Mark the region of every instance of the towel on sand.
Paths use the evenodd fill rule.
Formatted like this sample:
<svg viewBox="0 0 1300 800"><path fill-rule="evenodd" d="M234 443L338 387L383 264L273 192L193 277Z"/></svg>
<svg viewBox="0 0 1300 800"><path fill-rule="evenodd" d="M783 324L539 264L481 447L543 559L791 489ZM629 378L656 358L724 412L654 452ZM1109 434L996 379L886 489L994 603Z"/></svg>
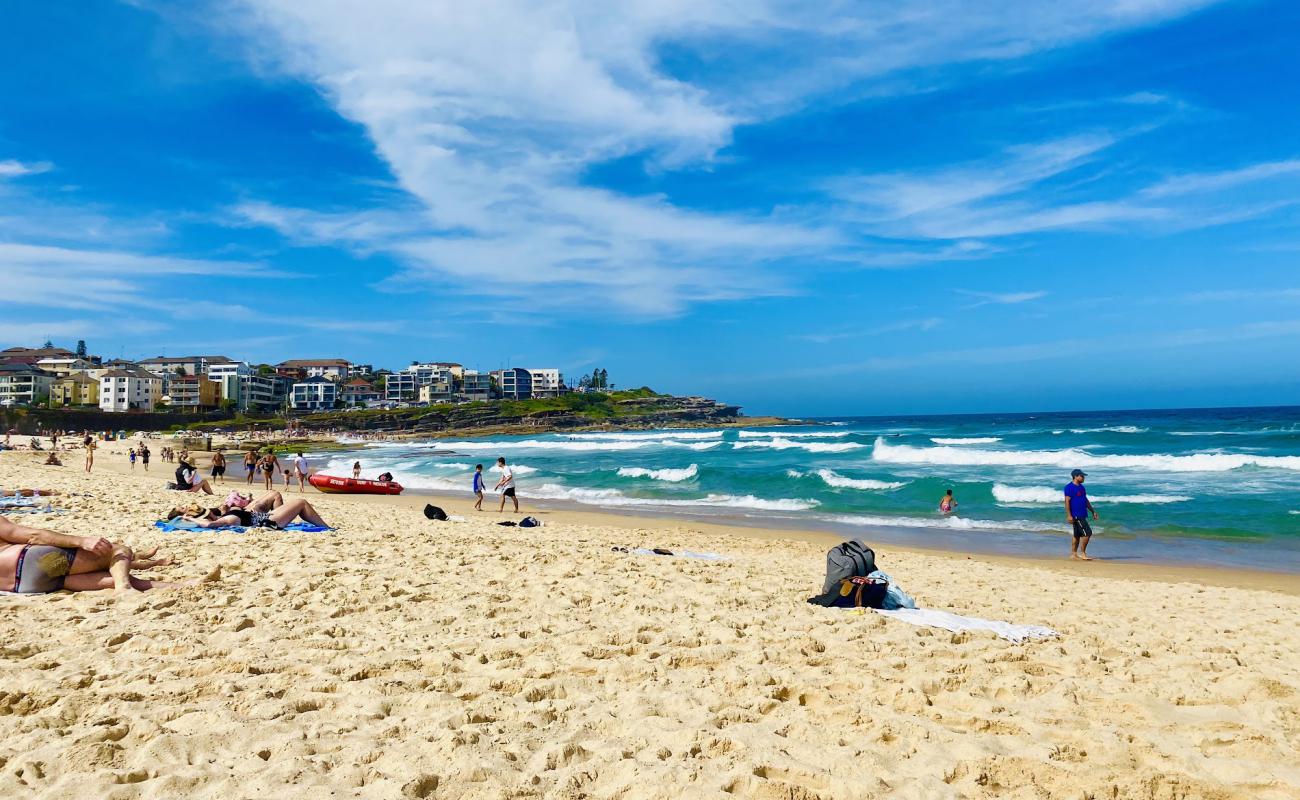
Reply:
<svg viewBox="0 0 1300 800"><path fill-rule="evenodd" d="M250 529L242 526L228 526L216 528L204 528L192 522L180 522L158 521L153 524L161 530L167 532L222 532L245 533ZM294 522L278 530L286 532L327 532L335 529L302 522Z"/></svg>
<svg viewBox="0 0 1300 800"><path fill-rule="evenodd" d="M918 626L936 627L955 632L980 630L991 631L1005 639L1018 643L1031 639L1044 639L1059 636L1057 632L1047 627L1031 625L1015 625L1010 623L963 616L944 611L929 609L913 609L902 608L894 610L873 609L876 613Z"/></svg>

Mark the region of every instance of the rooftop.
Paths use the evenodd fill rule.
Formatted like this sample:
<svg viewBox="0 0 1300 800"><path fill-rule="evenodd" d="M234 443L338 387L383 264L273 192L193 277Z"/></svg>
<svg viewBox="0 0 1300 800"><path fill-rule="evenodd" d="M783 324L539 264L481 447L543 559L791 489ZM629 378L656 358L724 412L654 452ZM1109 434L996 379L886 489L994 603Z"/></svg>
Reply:
<svg viewBox="0 0 1300 800"><path fill-rule="evenodd" d="M291 359L278 363L276 367L287 368L318 367L345 367L350 366L350 362L344 359Z"/></svg>

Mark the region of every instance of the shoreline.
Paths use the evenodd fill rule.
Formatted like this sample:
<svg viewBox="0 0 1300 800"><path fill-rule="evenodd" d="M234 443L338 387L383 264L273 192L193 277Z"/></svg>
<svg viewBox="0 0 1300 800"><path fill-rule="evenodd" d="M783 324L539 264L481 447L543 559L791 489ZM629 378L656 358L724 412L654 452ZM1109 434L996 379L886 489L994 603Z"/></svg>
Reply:
<svg viewBox="0 0 1300 800"><path fill-rule="evenodd" d="M598 509L571 502L528 499L525 484L521 489L521 512L513 516L508 503L504 518L534 515L542 520L641 531L666 526L680 530L696 530L702 535L731 535L752 539L812 543L827 549L849 538L862 539L879 552L899 551L958 560L1047 569L1071 576L1167 583L1191 582L1209 586L1264 590L1300 596L1300 574L1273 570L1157 562L1137 563L1099 555L1088 562L1031 553L1011 553L974 549L966 550L901 540L878 527L856 529L844 527L842 533L799 524L761 524L757 521L725 515L709 520L687 514L655 513L650 509ZM433 498L449 512L469 517L497 517L496 511L473 512L473 501L464 494L412 488L397 496L325 494L308 485L305 497L326 497L349 503L362 503L420 509ZM125 461L126 443L111 442L122 449L106 464L97 457L95 470L105 469L127 476L143 474L138 468L133 472ZM247 490L239 463L230 463L226 483L213 485L214 491ZM162 471L160 462L155 461L149 479L169 480L174 466ZM1051 534L1023 534L1043 537L1044 541L1059 542L1063 553L1068 547L1068 538ZM209 452L196 451L196 463L206 475ZM484 508L494 508L500 497L490 493L485 496ZM906 529L907 539L933 529ZM254 491L262 491L262 480L253 482ZM283 485L277 481L273 488L285 492ZM1101 538L1094 546L1105 547L1106 540Z"/></svg>

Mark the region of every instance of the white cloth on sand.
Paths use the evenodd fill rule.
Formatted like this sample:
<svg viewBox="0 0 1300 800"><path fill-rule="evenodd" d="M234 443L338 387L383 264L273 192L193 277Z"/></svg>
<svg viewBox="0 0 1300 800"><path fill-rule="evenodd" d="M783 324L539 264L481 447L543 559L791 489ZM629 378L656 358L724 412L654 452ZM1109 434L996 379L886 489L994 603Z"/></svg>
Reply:
<svg viewBox="0 0 1300 800"><path fill-rule="evenodd" d="M875 609L876 613L914 625L940 628L955 632L979 630L990 631L1005 639L1018 643L1031 639L1044 639L1059 636L1057 632L1047 627L1032 625L1017 625L1010 623L963 616L944 611L923 608L917 609L902 608L893 610Z"/></svg>

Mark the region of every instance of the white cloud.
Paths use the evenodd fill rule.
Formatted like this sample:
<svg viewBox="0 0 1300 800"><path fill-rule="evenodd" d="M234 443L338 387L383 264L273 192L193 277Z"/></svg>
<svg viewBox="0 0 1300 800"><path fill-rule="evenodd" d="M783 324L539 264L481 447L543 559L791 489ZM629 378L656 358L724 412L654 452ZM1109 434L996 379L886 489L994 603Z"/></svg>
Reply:
<svg viewBox="0 0 1300 800"><path fill-rule="evenodd" d="M969 308L974 308L992 304L1003 305L1021 304L1046 297L1049 293L1045 291L1028 291L1001 293L961 290L956 290L961 293L978 299L978 302L972 304Z"/></svg>
<svg viewBox="0 0 1300 800"><path fill-rule="evenodd" d="M1271 180L1275 178L1300 176L1300 160L1286 160L1260 163L1236 169L1218 172L1189 174L1171 177L1142 191L1143 197L1158 198L1219 191L1248 184Z"/></svg>
<svg viewBox="0 0 1300 800"><path fill-rule="evenodd" d="M53 165L48 162L23 163L16 160L0 160L0 179L18 177L46 172L53 169Z"/></svg>
<svg viewBox="0 0 1300 800"><path fill-rule="evenodd" d="M0 297L0 304L91 310L103 310L126 306L140 308L158 300L149 294L150 289L165 288L176 275L228 275L234 277L272 277L280 274L254 264L230 261L212 261L137 254L126 252L81 249L0 242L0 273L4 278L6 290Z"/></svg>
<svg viewBox="0 0 1300 800"><path fill-rule="evenodd" d="M285 71L312 81L343 116L362 124L402 188L423 205L418 219L424 235L412 237L406 214L399 221L370 208L313 217L310 211L249 204L243 215L302 241L336 240L358 247L391 247L409 264L402 285L426 286L452 278L456 288L518 297L548 286L547 303L570 302L652 314L672 314L689 302L782 293L789 279L771 266L789 257L843 249L843 237L805 219L762 213L720 215L684 209L661 197L636 197L583 185L587 168L610 159L646 152L662 168L708 163L730 143L734 127L784 113L826 91L890 80L907 71L975 60L1008 59L1175 17L1209 4L1209 0L1080 0L1050 4L992 3L976 13L959 1L833 3L812 9L804 3L719 0L631 0L625 3L488 1L474 3L336 0L246 0L224 21L246 38L250 58L265 68ZM688 80L665 65L665 47L711 66ZM1024 158L1028 170L1034 159L1071 159L1070 154L1045 152ZM950 195L962 188L949 184L929 187L933 195ZM986 197L1008 190L993 184L982 189ZM1069 224L1044 218L1040 228ZM914 195L907 207L931 201Z"/></svg>

